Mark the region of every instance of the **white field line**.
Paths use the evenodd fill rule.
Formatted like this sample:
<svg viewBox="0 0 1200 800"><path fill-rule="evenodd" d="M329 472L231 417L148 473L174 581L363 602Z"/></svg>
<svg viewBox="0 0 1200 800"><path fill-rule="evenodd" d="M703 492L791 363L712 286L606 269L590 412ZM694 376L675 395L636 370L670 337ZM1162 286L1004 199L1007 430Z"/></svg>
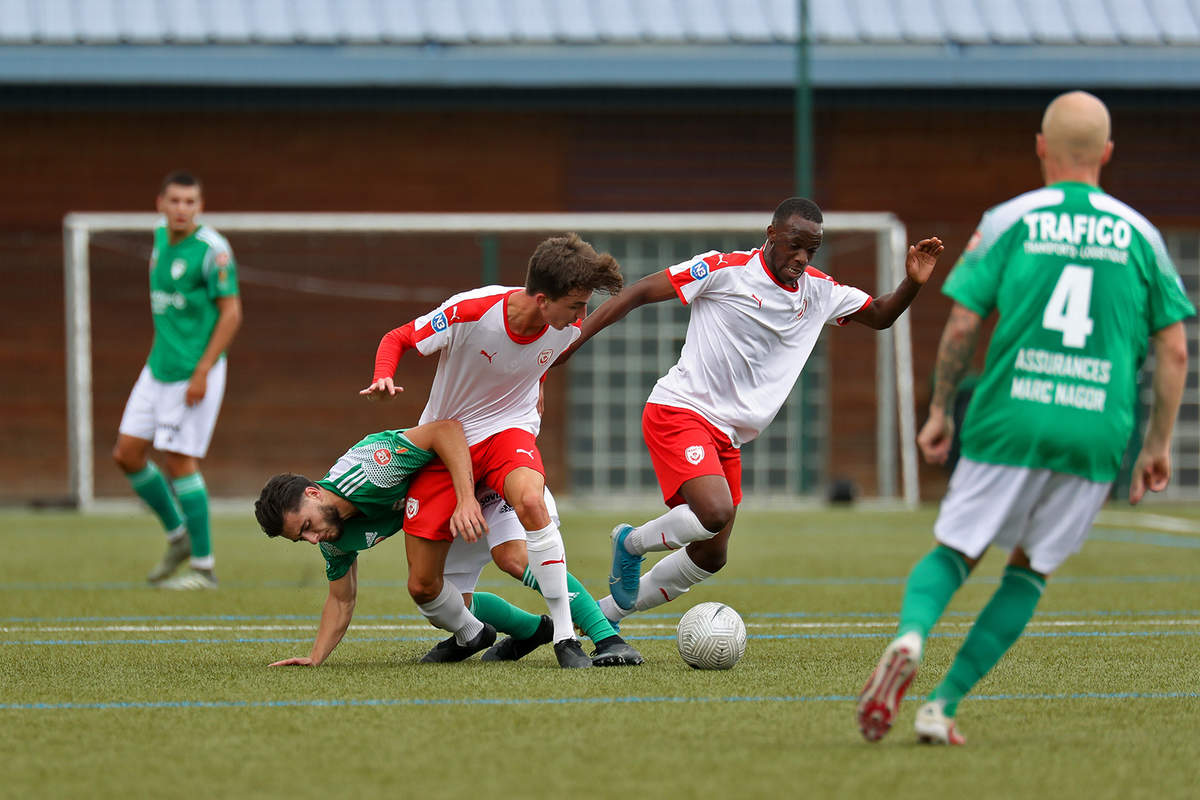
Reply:
<svg viewBox="0 0 1200 800"><path fill-rule="evenodd" d="M1155 514L1137 512L1104 510L1098 516L1094 524L1104 527L1124 527L1157 530L1178 533L1186 533L1195 534L1200 533L1200 522L1184 518Z"/></svg>
<svg viewBox="0 0 1200 800"><path fill-rule="evenodd" d="M86 626L0 626L0 633L98 633L103 632L126 633L208 632L239 633L257 631L315 631L316 625L301 624L283 625L108 625ZM1031 621L1028 627L1060 628L1079 627L1135 627L1184 626L1200 625L1200 618L1181 619L1111 620L1063 620ZM810 630L841 629L890 629L895 627L895 621L873 622L749 622L746 627L753 629L805 629ZM432 629L428 624L364 624L350 626L355 631L427 631ZM625 624L622 629L639 630L674 630L677 626L671 623ZM944 622L939 622L939 628L971 628L972 622Z"/></svg>

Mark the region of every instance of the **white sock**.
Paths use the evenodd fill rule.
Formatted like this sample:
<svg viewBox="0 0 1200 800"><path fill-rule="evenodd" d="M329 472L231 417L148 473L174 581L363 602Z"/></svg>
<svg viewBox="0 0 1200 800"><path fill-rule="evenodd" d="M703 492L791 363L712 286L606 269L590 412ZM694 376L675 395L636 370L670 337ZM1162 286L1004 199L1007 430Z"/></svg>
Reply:
<svg viewBox="0 0 1200 800"><path fill-rule="evenodd" d="M709 539L716 534L705 529L688 505L682 504L671 509L665 514L638 527L625 538L625 549L632 554L638 555L654 551L672 551L681 549L691 542Z"/></svg>
<svg viewBox="0 0 1200 800"><path fill-rule="evenodd" d="M212 554L202 557L190 556L190 567L194 569L212 571L215 566L215 556Z"/></svg>
<svg viewBox="0 0 1200 800"><path fill-rule="evenodd" d="M625 610L615 603L610 594L598 601L598 605L602 612L610 623L620 622L624 617L631 613L634 609Z"/></svg>
<svg viewBox="0 0 1200 800"><path fill-rule="evenodd" d="M537 582L541 593L546 601L553 622L555 642L574 637L574 630L570 612L565 553L560 533L554 522L539 530L525 532L530 571Z"/></svg>
<svg viewBox="0 0 1200 800"><path fill-rule="evenodd" d="M634 610L643 611L666 603L687 592L694 585L710 577L714 574L701 569L692 561L685 550L680 549L659 560L650 571L641 577L638 595Z"/></svg>
<svg viewBox="0 0 1200 800"><path fill-rule="evenodd" d="M463 645L483 631L483 624L465 606L461 593L448 581L443 580L443 588L437 597L428 603L418 604L419 610L432 624L442 629L453 633L458 644Z"/></svg>

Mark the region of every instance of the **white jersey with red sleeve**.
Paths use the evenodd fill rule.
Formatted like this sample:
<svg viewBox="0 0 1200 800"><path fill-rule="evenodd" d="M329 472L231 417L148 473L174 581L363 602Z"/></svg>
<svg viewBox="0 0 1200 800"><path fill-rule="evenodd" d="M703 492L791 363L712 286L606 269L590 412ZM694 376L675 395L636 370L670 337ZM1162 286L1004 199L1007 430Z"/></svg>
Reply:
<svg viewBox="0 0 1200 800"><path fill-rule="evenodd" d="M508 297L525 290L521 287L489 286L452 296L437 309L414 320L413 341L421 355L441 354L426 406L420 418L421 424L440 419L456 419L463 425L467 444L472 445L501 431L516 428L538 435L541 421L536 409L540 381L556 358L581 334L577 324L558 331L548 325L532 337L519 337L507 327Z"/></svg>
<svg viewBox="0 0 1200 800"><path fill-rule="evenodd" d="M656 384L647 402L693 410L711 422L738 446L755 439L777 414L797 380L825 324L845 324L845 318L867 306L873 299L860 289L840 284L811 266L792 289L778 282L765 265L761 249L729 253L708 252L666 269L681 301L691 307L688 329L679 361Z"/></svg>

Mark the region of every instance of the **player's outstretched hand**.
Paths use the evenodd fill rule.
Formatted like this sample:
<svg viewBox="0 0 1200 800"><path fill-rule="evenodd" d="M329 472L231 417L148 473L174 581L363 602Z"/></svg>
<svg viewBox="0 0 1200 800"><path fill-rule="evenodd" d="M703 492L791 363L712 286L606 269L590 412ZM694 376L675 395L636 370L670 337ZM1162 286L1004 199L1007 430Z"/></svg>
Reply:
<svg viewBox="0 0 1200 800"><path fill-rule="evenodd" d="M947 460L953 440L955 427L953 419L947 416L943 411L931 409L929 418L918 433L917 442L927 463L936 464L943 464Z"/></svg>
<svg viewBox="0 0 1200 800"><path fill-rule="evenodd" d="M1135 505L1141 501L1146 491L1161 492L1168 486L1171 470L1169 452L1148 453L1144 447L1136 461L1131 476L1131 482L1129 498L1131 503Z"/></svg>
<svg viewBox="0 0 1200 800"><path fill-rule="evenodd" d="M309 657L295 657L293 658L285 659L270 664L269 667L288 666L315 666L313 660Z"/></svg>
<svg viewBox="0 0 1200 800"><path fill-rule="evenodd" d="M453 512L449 523L452 535L461 537L468 542L475 542L489 531L480 506L476 498L472 496L460 502Z"/></svg>
<svg viewBox="0 0 1200 800"><path fill-rule="evenodd" d="M907 255L905 264L907 276L916 283L923 284L927 281L931 274L938 258L944 250L944 246L939 237L931 237L920 241L915 245L910 245Z"/></svg>
<svg viewBox="0 0 1200 800"><path fill-rule="evenodd" d="M390 399L394 397L399 393L404 391L402 387L395 386L392 377L387 377L376 380L367 387L359 391L360 395L366 396L369 400L384 399Z"/></svg>

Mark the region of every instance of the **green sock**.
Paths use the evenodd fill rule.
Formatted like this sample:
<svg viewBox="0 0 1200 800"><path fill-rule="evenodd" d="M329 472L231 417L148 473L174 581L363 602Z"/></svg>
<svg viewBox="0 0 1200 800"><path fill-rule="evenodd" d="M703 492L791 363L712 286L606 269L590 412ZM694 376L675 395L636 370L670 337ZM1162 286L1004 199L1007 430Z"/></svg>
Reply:
<svg viewBox="0 0 1200 800"><path fill-rule="evenodd" d="M172 484L186 520L191 546L193 568L212 569L213 565L209 513L209 500L206 485L199 471L176 479Z"/></svg>
<svg viewBox="0 0 1200 800"><path fill-rule="evenodd" d="M962 556L955 551L942 545L938 545L913 567L909 574L901 608L898 634L902 635L915 630L924 640L942 614L951 598L967 577L969 569Z"/></svg>
<svg viewBox="0 0 1200 800"><path fill-rule="evenodd" d="M594 644L618 634L599 608L598 604L578 579L569 572L567 576L568 592L570 598L569 605L573 621ZM540 592L537 582L527 566L522 583Z"/></svg>
<svg viewBox="0 0 1200 800"><path fill-rule="evenodd" d="M930 697L946 701L944 711L947 716L954 716L958 703L982 677L994 666L1017 639L1032 616L1045 588L1045 578L1031 570L1010 565L1006 568L999 588L987 604L970 630L945 677Z"/></svg>
<svg viewBox="0 0 1200 800"><path fill-rule="evenodd" d="M159 518L165 530L170 533L180 529L184 524L184 519L178 502L161 471L154 462L149 461L141 471L126 475L137 495L143 499Z"/></svg>
<svg viewBox="0 0 1200 800"><path fill-rule="evenodd" d="M540 616L532 614L511 604L499 596L484 592L474 592L470 611L480 620L492 625L496 630L520 639L527 639L536 632L541 622Z"/></svg>

